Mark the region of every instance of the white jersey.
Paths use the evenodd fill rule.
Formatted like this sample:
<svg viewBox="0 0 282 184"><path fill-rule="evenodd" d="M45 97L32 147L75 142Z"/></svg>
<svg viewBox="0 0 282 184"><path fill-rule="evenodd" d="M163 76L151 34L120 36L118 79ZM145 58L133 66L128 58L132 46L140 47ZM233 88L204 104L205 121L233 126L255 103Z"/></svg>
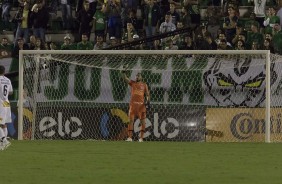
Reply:
<svg viewBox="0 0 282 184"><path fill-rule="evenodd" d="M8 97L9 93L12 92L13 92L12 84L11 83L10 79L8 79L8 78L4 76L0 76L0 103L3 104L3 102L9 102Z"/></svg>
<svg viewBox="0 0 282 184"><path fill-rule="evenodd" d="M266 4L266 0L254 0L254 6L255 4L254 8L254 12L256 15L256 17L265 17L265 10Z"/></svg>
<svg viewBox="0 0 282 184"><path fill-rule="evenodd" d="M13 91L13 90L10 79L4 76L0 76L0 124L4 124L9 123L12 121L11 117L11 113L10 104L8 98L9 93Z"/></svg>

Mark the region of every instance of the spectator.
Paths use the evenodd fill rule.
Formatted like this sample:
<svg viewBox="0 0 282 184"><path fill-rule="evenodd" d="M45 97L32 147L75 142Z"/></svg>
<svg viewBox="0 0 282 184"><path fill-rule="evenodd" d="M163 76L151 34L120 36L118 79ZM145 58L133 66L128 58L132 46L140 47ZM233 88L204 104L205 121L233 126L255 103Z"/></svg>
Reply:
<svg viewBox="0 0 282 184"><path fill-rule="evenodd" d="M50 45L49 47L50 42L45 42L44 45L44 49L40 49L43 50L50 50Z"/></svg>
<svg viewBox="0 0 282 184"><path fill-rule="evenodd" d="M264 26L263 21L264 23L265 17L265 9L267 0L258 0L260 1L254 0L249 0L252 1L254 4L254 12L256 17L255 21L256 20L259 24L262 29Z"/></svg>
<svg viewBox="0 0 282 184"><path fill-rule="evenodd" d="M7 38L5 37L3 37L0 44L0 53L1 51L0 56L0 58L7 57L11 57L12 47L13 47L12 44L9 43Z"/></svg>
<svg viewBox="0 0 282 184"><path fill-rule="evenodd" d="M36 42L34 50L46 50L45 43L43 42L42 41L40 38L36 38Z"/></svg>
<svg viewBox="0 0 282 184"><path fill-rule="evenodd" d="M113 47L117 45L118 45L118 41L115 37L111 36L113 37L110 37L109 41L110 39L110 42L109 47Z"/></svg>
<svg viewBox="0 0 282 184"><path fill-rule="evenodd" d="M274 21L273 30L272 32L273 34L274 35L281 31L281 29L280 20L278 19L277 18L275 23Z"/></svg>
<svg viewBox="0 0 282 184"><path fill-rule="evenodd" d="M238 21L238 17L236 16L234 7L230 7L229 9L228 7L228 17L225 17L224 20L223 25L223 29L225 29L226 41L231 43L236 33L236 26Z"/></svg>
<svg viewBox="0 0 282 184"><path fill-rule="evenodd" d="M165 16L165 21L162 23L161 23L159 31L161 33L165 33L170 32L176 30L176 28L175 24L172 23L171 18L171 14L169 13L168 12Z"/></svg>
<svg viewBox="0 0 282 184"><path fill-rule="evenodd" d="M216 45L220 44L221 39L222 40L225 40L227 45L230 47L232 47L232 44L231 43L226 41L226 37L224 33L222 33L222 32L218 34L218 38L214 41L218 44Z"/></svg>
<svg viewBox="0 0 282 184"><path fill-rule="evenodd" d="M28 46L30 50L34 50L36 43L36 39L35 35L30 35L29 40Z"/></svg>
<svg viewBox="0 0 282 184"><path fill-rule="evenodd" d="M83 7L84 0L76 0L76 4L75 15L77 17L79 11L81 11Z"/></svg>
<svg viewBox="0 0 282 184"><path fill-rule="evenodd" d="M122 0L121 2L122 6L125 10L125 12L128 12L132 10L137 11L137 9L139 5L138 1L134 0Z"/></svg>
<svg viewBox="0 0 282 184"><path fill-rule="evenodd" d="M93 17L96 11L97 6L98 2L98 0L85 0L89 2L89 9L91 13L91 17Z"/></svg>
<svg viewBox="0 0 282 184"><path fill-rule="evenodd" d="M47 2L46 4L46 0L44 0L44 1L49 13L52 14L50 13L57 15L58 7L57 9L58 5L58 0L47 0ZM62 0L64 1L66 0Z"/></svg>
<svg viewBox="0 0 282 184"><path fill-rule="evenodd" d="M278 19L280 24L280 20L278 16L276 16L276 11L274 7L269 7L268 13L269 11L268 17L267 15L266 19L263 24L265 24L263 25L269 29L273 29L272 28L277 21Z"/></svg>
<svg viewBox="0 0 282 184"><path fill-rule="evenodd" d="M235 50L245 50L245 42L242 40L237 40L236 44L235 45Z"/></svg>
<svg viewBox="0 0 282 184"><path fill-rule="evenodd" d="M49 46L48 50L57 50L57 45L53 42L51 42L47 45Z"/></svg>
<svg viewBox="0 0 282 184"><path fill-rule="evenodd" d="M188 9L184 7L182 7L180 16L180 20L182 21L184 27L191 27L191 18L188 12Z"/></svg>
<svg viewBox="0 0 282 184"><path fill-rule="evenodd" d="M274 49L271 43L271 40L266 38L264 41L264 43L262 49L264 50L268 50L272 53L276 53L274 51Z"/></svg>
<svg viewBox="0 0 282 184"><path fill-rule="evenodd" d="M96 38L97 36L101 36L105 37L102 39L105 39L106 31L106 17L104 13L103 12L102 8L106 7L104 6L97 6L97 9L93 17L93 27L95 34Z"/></svg>
<svg viewBox="0 0 282 184"><path fill-rule="evenodd" d="M153 50L163 50L162 43L161 45L161 40L157 40L159 39L155 40L154 39Z"/></svg>
<svg viewBox="0 0 282 184"><path fill-rule="evenodd" d="M219 49L217 50L232 50L232 47L227 45L227 41L225 39L221 39L219 43L217 48Z"/></svg>
<svg viewBox="0 0 282 184"><path fill-rule="evenodd" d="M31 18L31 13L29 7L30 7L29 4L30 3L24 2L24 5L22 9L21 6L15 16L15 19L18 23L15 39L14 39L16 43L16 41L19 37L23 37L26 44L27 43L29 42L29 35L32 23Z"/></svg>
<svg viewBox="0 0 282 184"><path fill-rule="evenodd" d="M215 41L213 39L210 33L208 32L207 31L204 37L206 41L208 44L207 50L217 50L217 45Z"/></svg>
<svg viewBox="0 0 282 184"><path fill-rule="evenodd" d="M238 23L237 22L236 29L236 33L232 40L232 45L234 45L238 42L239 38L239 34L240 35L244 33L244 29L242 24Z"/></svg>
<svg viewBox="0 0 282 184"><path fill-rule="evenodd" d="M253 22L253 24L251 26L251 32L248 32L247 37L246 44L246 48L248 49L252 49L252 45L254 41L255 42L258 44L258 47L262 46L263 42L263 36L259 31L259 27L258 29L259 23L257 22Z"/></svg>
<svg viewBox="0 0 282 184"><path fill-rule="evenodd" d="M265 33L264 37L265 35L265 39L269 39L272 43L272 32L268 33Z"/></svg>
<svg viewBox="0 0 282 184"><path fill-rule="evenodd" d="M107 1L105 4L104 12L108 17L108 21L109 37L115 37L119 44L121 37L122 33L121 32L122 28L121 13L121 7L120 0L107 0Z"/></svg>
<svg viewBox="0 0 282 184"><path fill-rule="evenodd" d="M104 38L103 35L97 35L96 38L96 44L94 46L93 50L101 50L107 48L107 44L104 42Z"/></svg>
<svg viewBox="0 0 282 184"><path fill-rule="evenodd" d="M251 31L251 25L254 23L252 22L256 22L255 18L256 20L255 13L253 12L251 12L249 20L245 22L244 27L244 31L249 32Z"/></svg>
<svg viewBox="0 0 282 184"><path fill-rule="evenodd" d="M203 39L208 31L207 30L207 25L204 23L202 23L202 24L196 31L197 36L199 33Z"/></svg>
<svg viewBox="0 0 282 184"><path fill-rule="evenodd" d="M122 43L129 42L133 41L133 35L136 35L137 33L132 23L133 22L127 22L127 29L124 33L123 37L122 38Z"/></svg>
<svg viewBox="0 0 282 184"><path fill-rule="evenodd" d="M179 40L181 41L177 42L178 48L180 50L194 50L194 42L193 44L192 39L190 35L188 34L184 34L183 36L183 40Z"/></svg>
<svg viewBox="0 0 282 184"><path fill-rule="evenodd" d="M121 12L122 26L125 30L126 28L126 24L129 17L129 13L127 12L134 12L136 13L138 6L138 1L136 0L121 0Z"/></svg>
<svg viewBox="0 0 282 184"><path fill-rule="evenodd" d="M157 4L160 8L160 21L163 21L166 14L169 10L170 9L169 0L152 0L157 3ZM145 2L147 1L149 0L145 0Z"/></svg>
<svg viewBox="0 0 282 184"><path fill-rule="evenodd" d="M173 0L170 4L170 10L168 11L171 15L171 19L172 23L176 25L178 21L179 23L180 20L180 14L179 16L178 11L177 13L175 8L176 8L175 2L174 4Z"/></svg>
<svg viewBox="0 0 282 184"><path fill-rule="evenodd" d="M2 11L2 19L4 27L4 30L9 29L10 21L10 16L11 18L10 11L12 6L11 1L12 0L2 0L2 7L1 5Z"/></svg>
<svg viewBox="0 0 282 184"><path fill-rule="evenodd" d="M192 26L196 26L200 25L201 17L200 13L199 4L198 0L186 0L187 3L186 3L188 8L191 19Z"/></svg>
<svg viewBox="0 0 282 184"><path fill-rule="evenodd" d="M75 50L75 48L73 44L71 43L71 39L69 35L67 34L64 38L64 42L61 46L60 49L63 50Z"/></svg>
<svg viewBox="0 0 282 184"><path fill-rule="evenodd" d="M178 34L172 37L173 43L179 45L179 42L184 41L184 39L183 34ZM182 29L184 27L182 22L180 20L178 23L177 21L176 29Z"/></svg>
<svg viewBox="0 0 282 184"><path fill-rule="evenodd" d="M19 50L28 50L29 48L27 44L25 43L24 42L23 38L19 37L16 44L13 49L12 53L12 57L17 58L18 58L19 54Z"/></svg>
<svg viewBox="0 0 282 184"><path fill-rule="evenodd" d="M236 10L238 10L239 4L240 2L237 0L223 0L223 4L222 2L223 8L223 15L228 15L228 10L231 6L232 7Z"/></svg>
<svg viewBox="0 0 282 184"><path fill-rule="evenodd" d="M83 5L83 8L78 12L77 21L78 21L80 25L79 26L79 36L81 40L83 34L86 34L88 39L90 38L91 31L92 27L92 23L93 17L91 12L89 8L89 2L85 1Z"/></svg>
<svg viewBox="0 0 282 184"><path fill-rule="evenodd" d="M209 50L209 45L205 38L204 38L203 34L198 34L197 36L196 34L195 44L195 48L193 49L200 50Z"/></svg>
<svg viewBox="0 0 282 184"><path fill-rule="evenodd" d="M281 56L282 52L282 33L281 26L278 22L277 20L277 24L276 22L273 28L273 45L275 53L280 54Z"/></svg>
<svg viewBox="0 0 282 184"><path fill-rule="evenodd" d="M143 27L142 23L140 26L138 23L136 15L136 11L134 10L130 10L128 14L128 17L126 23L129 22L131 22L136 30L137 32L137 29L142 29Z"/></svg>
<svg viewBox="0 0 282 184"><path fill-rule="evenodd" d="M255 41L252 43L251 50L259 50L260 47L256 41Z"/></svg>
<svg viewBox="0 0 282 184"><path fill-rule="evenodd" d="M80 41L77 45L77 50L93 50L93 44L89 41L88 34L89 33L83 33L81 39L81 43Z"/></svg>
<svg viewBox="0 0 282 184"><path fill-rule="evenodd" d="M34 5L31 10L31 17L30 17L32 21L33 29L33 33L35 36L36 37L40 38L44 43L45 41L45 35L49 19L49 14L46 8L43 4L44 3L39 3Z"/></svg>
<svg viewBox="0 0 282 184"><path fill-rule="evenodd" d="M64 29L68 30L72 28L73 24L72 19L72 6L71 8L70 0L60 0L61 6L62 17L63 23L63 29Z"/></svg>
<svg viewBox="0 0 282 184"><path fill-rule="evenodd" d="M160 23L161 14L160 12L160 8L155 2L154 4L154 0L147 0L147 4L144 9L143 17L144 23L144 28L146 33L146 37L148 37L152 36L156 34L156 30Z"/></svg>
<svg viewBox="0 0 282 184"><path fill-rule="evenodd" d="M206 18L208 22L207 25L207 31L210 32L213 39L216 39L217 34L217 30L222 26L217 23L220 22L221 15L220 14L220 7L216 7L210 6L212 7L208 7L206 13Z"/></svg>
<svg viewBox="0 0 282 184"><path fill-rule="evenodd" d="M244 47L245 45L246 39L246 35L244 33L240 33L238 38L238 42L240 40L244 42Z"/></svg>
<svg viewBox="0 0 282 184"><path fill-rule="evenodd" d="M165 49L163 50L178 50L178 46L173 44L173 40L171 39L167 39Z"/></svg>
<svg viewBox="0 0 282 184"><path fill-rule="evenodd" d="M141 44L131 46L130 49L131 50L144 50L145 46L144 47L143 43L139 43ZM136 41L140 38L139 35L135 34L133 36L133 41Z"/></svg>
<svg viewBox="0 0 282 184"><path fill-rule="evenodd" d="M1 40L0 47L1 50L6 50L7 52L11 52L13 46L11 45L13 44L10 44L7 37L3 37Z"/></svg>
<svg viewBox="0 0 282 184"><path fill-rule="evenodd" d="M83 9L84 3L88 3L89 5L89 11L91 15L91 17L93 17L96 11L96 9L98 1L102 4L104 3L104 0L77 0L76 3L77 1L76 6L76 15Z"/></svg>

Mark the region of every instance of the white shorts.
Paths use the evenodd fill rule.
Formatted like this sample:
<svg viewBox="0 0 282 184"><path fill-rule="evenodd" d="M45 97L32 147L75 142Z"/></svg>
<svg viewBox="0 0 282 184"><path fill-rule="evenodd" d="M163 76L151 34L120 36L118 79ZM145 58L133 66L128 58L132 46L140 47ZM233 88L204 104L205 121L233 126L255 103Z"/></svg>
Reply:
<svg viewBox="0 0 282 184"><path fill-rule="evenodd" d="M12 122L11 115L11 108L9 107L4 107L0 106L0 124L4 125L4 124Z"/></svg>

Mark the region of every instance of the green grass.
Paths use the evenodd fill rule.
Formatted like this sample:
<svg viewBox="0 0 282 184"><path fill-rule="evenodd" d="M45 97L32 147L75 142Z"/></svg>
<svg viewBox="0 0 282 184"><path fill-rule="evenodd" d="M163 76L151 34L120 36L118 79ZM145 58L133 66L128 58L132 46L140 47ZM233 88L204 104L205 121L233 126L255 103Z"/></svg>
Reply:
<svg viewBox="0 0 282 184"><path fill-rule="evenodd" d="M0 151L0 183L3 184L130 184L209 184L281 184L282 172L282 144L253 143L195 143L173 142L146 142L142 143L134 142L130 143L126 142L90 141L13 141L11 147L4 151Z"/></svg>

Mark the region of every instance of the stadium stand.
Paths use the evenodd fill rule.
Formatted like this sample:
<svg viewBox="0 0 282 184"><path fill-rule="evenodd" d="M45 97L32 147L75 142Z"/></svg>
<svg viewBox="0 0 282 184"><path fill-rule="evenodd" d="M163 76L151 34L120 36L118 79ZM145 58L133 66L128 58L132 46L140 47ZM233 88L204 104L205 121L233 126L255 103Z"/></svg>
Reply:
<svg viewBox="0 0 282 184"><path fill-rule="evenodd" d="M92 45L91 49L180 49L258 49L268 49L273 53L282 54L282 32L281 28L282 16L282 0L213 0L141 0L137 1L131 0L11 0L1 0L0 42L0 58L7 57L13 57L12 67L9 72L15 77L14 84L17 79L18 53L20 49L70 49L85 48L81 42L82 35L87 34L87 43ZM219 45L226 42L228 46L223 48ZM168 47L168 43L174 45L173 47ZM153 14L158 10L160 15ZM176 30L170 28L173 24ZM95 47L97 37L99 42ZM46 24L42 24L45 20Z"/></svg>

